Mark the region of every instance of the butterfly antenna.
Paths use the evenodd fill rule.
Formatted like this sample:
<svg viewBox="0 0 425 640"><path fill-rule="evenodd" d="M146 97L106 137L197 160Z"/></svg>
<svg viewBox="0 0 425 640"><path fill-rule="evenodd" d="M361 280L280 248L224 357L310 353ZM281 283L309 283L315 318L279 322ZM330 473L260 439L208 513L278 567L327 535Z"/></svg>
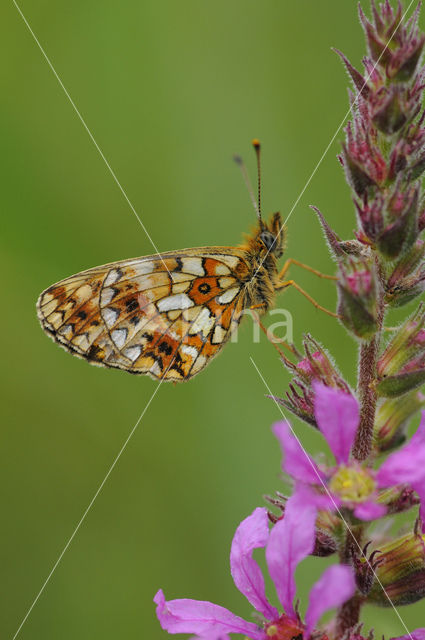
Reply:
<svg viewBox="0 0 425 640"><path fill-rule="evenodd" d="M252 185L244 162L241 156L237 155L234 155L233 158L236 163L240 169L245 183L252 203L258 217L260 224L262 224L261 215L254 193Z"/></svg>
<svg viewBox="0 0 425 640"><path fill-rule="evenodd" d="M261 224L262 223L261 212L261 164L260 160L261 150L261 145L259 139L253 139L252 142L256 154L257 162L257 180L258 202L258 216Z"/></svg>

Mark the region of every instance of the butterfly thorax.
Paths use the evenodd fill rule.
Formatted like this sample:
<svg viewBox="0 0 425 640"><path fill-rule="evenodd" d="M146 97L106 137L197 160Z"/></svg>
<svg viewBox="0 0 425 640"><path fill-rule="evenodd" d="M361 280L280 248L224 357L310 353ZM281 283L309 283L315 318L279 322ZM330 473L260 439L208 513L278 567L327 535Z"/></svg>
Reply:
<svg viewBox="0 0 425 640"><path fill-rule="evenodd" d="M250 267L250 276L245 285L246 291L245 307L256 306L261 313L266 311L274 304L275 296L275 287L278 277L277 262L275 257L270 254L266 256L264 250L257 253L248 253L246 259Z"/></svg>

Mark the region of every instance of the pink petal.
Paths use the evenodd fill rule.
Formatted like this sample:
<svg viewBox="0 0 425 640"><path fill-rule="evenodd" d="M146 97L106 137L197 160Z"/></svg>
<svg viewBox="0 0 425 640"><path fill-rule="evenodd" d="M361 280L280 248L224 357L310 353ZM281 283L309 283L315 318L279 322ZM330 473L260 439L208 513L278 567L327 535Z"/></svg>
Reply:
<svg viewBox="0 0 425 640"><path fill-rule="evenodd" d="M425 628L420 628L416 630L411 632L410 634L402 636L396 638L392 638L389 640L413 640L425 640Z"/></svg>
<svg viewBox="0 0 425 640"><path fill-rule="evenodd" d="M350 453L358 427L359 421L359 408L357 400L351 395L337 389L315 382L313 386L315 393L315 404L314 404L316 420L320 430L325 437L339 465L348 461Z"/></svg>
<svg viewBox="0 0 425 640"><path fill-rule="evenodd" d="M325 493L316 491L309 486L299 482L295 488L300 500L303 500L311 505L316 507L317 510L334 511L338 509L342 504L342 500L330 492L324 484L322 486L326 491Z"/></svg>
<svg viewBox="0 0 425 640"><path fill-rule="evenodd" d="M354 510L354 515L361 520L368 521L378 519L385 516L387 512L387 509L384 505L376 503L371 500L370 501L364 502L358 505Z"/></svg>
<svg viewBox="0 0 425 640"><path fill-rule="evenodd" d="M230 558L231 572L237 588L241 591L256 610L263 614L265 618L270 620L279 616L278 611L270 605L266 597L263 575L257 563L252 557L253 549L265 547L269 537L269 531L267 511L265 508L257 508L251 515L241 522L236 531L232 544Z"/></svg>
<svg viewBox="0 0 425 640"><path fill-rule="evenodd" d="M296 491L287 502L283 519L277 522L272 528L266 550L266 559L270 575L274 582L279 599L286 613L290 616L295 617L293 602L296 590L295 579L295 571L298 563L312 552L315 544L315 524L317 512L316 506L305 500L305 492Z"/></svg>
<svg viewBox="0 0 425 640"><path fill-rule="evenodd" d="M274 434L280 442L283 454L282 468L287 473L297 480L312 484L317 484L321 482L322 475L315 463L306 452L299 441L293 434L288 423L284 420L274 424L272 429Z"/></svg>
<svg viewBox="0 0 425 640"><path fill-rule="evenodd" d="M377 474L377 482L380 487L385 487L405 483L413 484L425 480L425 421L423 412L421 423L417 431L408 443L398 451L390 455L381 466Z"/></svg>
<svg viewBox="0 0 425 640"><path fill-rule="evenodd" d="M231 640L229 635L220 633L217 636L217 633L207 633L209 634L204 634L201 636L192 636L188 639L190 640Z"/></svg>
<svg viewBox="0 0 425 640"><path fill-rule="evenodd" d="M322 575L312 588L310 592L308 609L305 616L306 630L305 637L307 638L312 633L321 617L326 611L340 606L354 595L356 588L354 574L352 568L344 565L333 565L325 570Z"/></svg>
<svg viewBox="0 0 425 640"><path fill-rule="evenodd" d="M156 613L162 628L170 633L191 633L201 637L205 637L217 640L227 633L238 633L243 634L254 640L265 640L265 633L254 624L245 621L224 608L209 602L184 599L165 601L164 593L160 589L155 596L153 601L157 604Z"/></svg>

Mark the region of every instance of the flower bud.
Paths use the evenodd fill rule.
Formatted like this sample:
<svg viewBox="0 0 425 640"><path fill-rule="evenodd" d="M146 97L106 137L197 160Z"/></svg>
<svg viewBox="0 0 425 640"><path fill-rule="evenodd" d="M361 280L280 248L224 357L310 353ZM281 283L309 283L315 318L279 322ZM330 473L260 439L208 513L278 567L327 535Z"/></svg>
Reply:
<svg viewBox="0 0 425 640"><path fill-rule="evenodd" d="M353 563L355 571L356 583L359 590L363 595L368 595L372 588L375 578L375 572L380 562L379 554L380 550L374 550L368 557L368 549L371 543L372 542L368 542L360 554L357 549L355 553L354 552Z"/></svg>
<svg viewBox="0 0 425 640"><path fill-rule="evenodd" d="M359 11L361 22L365 32L369 53L373 61L384 71L387 78L392 78L398 82L408 82L415 72L424 45L425 37L418 33L417 20L417 13L410 25L401 23L402 15L402 8L399 2L395 12L389 2L383 2L378 10L372 1L372 7L374 23L369 23L360 7ZM395 34L390 46L388 46L388 39Z"/></svg>
<svg viewBox="0 0 425 640"><path fill-rule="evenodd" d="M377 318L377 296L378 284L375 266L371 261L364 258L357 258L352 257L340 261L338 288L339 297L338 306L338 312L345 327L355 335L360 338L366 339L372 337L378 329Z"/></svg>
<svg viewBox="0 0 425 640"><path fill-rule="evenodd" d="M318 381L327 386L338 388L347 393L351 393L349 386L342 377L328 352L307 333L303 342L305 357L294 364L286 357L282 358L284 364L294 377L290 384L285 398L273 397L275 401L312 426L317 427L314 411L314 392L312 386L312 381Z"/></svg>
<svg viewBox="0 0 425 640"><path fill-rule="evenodd" d="M376 239L376 246L384 258L392 260L410 250L417 238L418 234L418 225L417 221L419 213L419 189L416 185L405 191L402 190L400 185L396 184L391 197L386 203L386 225L382 232Z"/></svg>
<svg viewBox="0 0 425 640"><path fill-rule="evenodd" d="M425 381L425 315L424 306L421 304L416 312L402 325L377 362L377 372L378 380L376 384L376 390L378 395L386 397L397 397L422 385Z"/></svg>
<svg viewBox="0 0 425 640"><path fill-rule="evenodd" d="M390 398L381 401L378 407L375 419L373 441L373 445L375 454L379 454L390 451L403 444L406 438L406 434L410 419L422 408L425 407L425 396L418 392L414 391L395 399Z"/></svg>
<svg viewBox="0 0 425 640"><path fill-rule="evenodd" d="M383 213L385 205L382 194L377 194L371 201L365 194L361 205L356 199L354 202L357 211L357 215L365 236L364 243L375 243L384 229L385 223Z"/></svg>
<svg viewBox="0 0 425 640"><path fill-rule="evenodd" d="M425 536L415 533L410 533L380 547L379 563L376 569L377 581L376 579L367 598L367 602L385 607L411 604L425 597Z"/></svg>
<svg viewBox="0 0 425 640"><path fill-rule="evenodd" d="M408 115L409 105L406 105L401 91L399 86L390 86L388 90L383 92L380 96L379 103L375 105L373 117L373 122L378 129L385 134L392 135L402 128L408 119Z"/></svg>
<svg viewBox="0 0 425 640"><path fill-rule="evenodd" d="M366 192L362 197L362 203L355 199L355 204L359 221L363 232L358 238L366 244L369 244L378 249L384 259L392 261L398 257L404 258L416 241L419 233L418 223L419 217L419 190L417 186L412 186L406 189L402 186L401 179L398 179L389 193L376 192L372 199ZM414 253L402 263L399 268L406 275L409 266L417 255ZM400 274L396 272L395 277Z"/></svg>
<svg viewBox="0 0 425 640"><path fill-rule="evenodd" d="M295 380L289 385L289 391L286 391L286 398L282 398L275 396L267 396L287 409L292 413L315 428L317 428L314 412L314 393L311 387L309 387Z"/></svg>
<svg viewBox="0 0 425 640"><path fill-rule="evenodd" d="M399 513L410 510L412 508L418 505L420 501L417 495L412 488L407 485L398 485L379 491L378 493L377 502L386 506L388 515Z"/></svg>
<svg viewBox="0 0 425 640"><path fill-rule="evenodd" d="M421 267L414 275L407 277L386 293L385 300L390 306L399 307L409 303L422 294L425 290L425 268Z"/></svg>
<svg viewBox="0 0 425 640"><path fill-rule="evenodd" d="M413 298L422 293L425 287L424 278L425 274L422 269L416 269L420 265L425 255L425 242L418 239L408 252L397 262L386 283L385 288L385 301L391 306L398 307L410 302ZM424 286L417 286L420 282Z"/></svg>
<svg viewBox="0 0 425 640"><path fill-rule="evenodd" d="M360 198L367 195L370 188L383 185L387 177L387 167L386 162L380 151L357 121L356 117L354 120L354 128L350 121L345 128L347 144L343 144L343 152L341 157L345 171L347 181L351 187Z"/></svg>

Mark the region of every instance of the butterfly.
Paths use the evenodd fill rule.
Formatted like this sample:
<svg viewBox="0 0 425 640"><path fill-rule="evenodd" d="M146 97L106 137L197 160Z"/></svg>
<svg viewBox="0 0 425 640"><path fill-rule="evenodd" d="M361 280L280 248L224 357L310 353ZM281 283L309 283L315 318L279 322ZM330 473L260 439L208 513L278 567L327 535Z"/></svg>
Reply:
<svg viewBox="0 0 425 640"><path fill-rule="evenodd" d="M186 249L111 263L84 271L52 285L41 294L37 303L37 312L43 329L58 343L72 353L94 364L122 369L135 374L147 374L154 378L177 381L187 380L200 372L221 349L237 328L245 310L253 306L265 312L273 302L278 282L277 260L284 252L281 214L275 213L267 225L262 221L246 243L237 247L209 247Z"/></svg>
<svg viewBox="0 0 425 640"><path fill-rule="evenodd" d="M279 275L276 263L284 251L285 231L280 214L276 212L266 224L261 217L259 188L258 205L249 191L257 212L258 224L245 243L236 247L208 247L186 249L116 262L86 270L52 285L41 294L37 303L38 316L45 332L71 353L96 365L121 369L134 374L146 374L159 380L186 381L199 373L223 347L236 330L246 310L254 308L264 314L273 303L277 291L292 284L311 299L294 281L282 281L283 276L293 259L288 259ZM253 140L257 155L259 183L260 179L259 142Z"/></svg>

